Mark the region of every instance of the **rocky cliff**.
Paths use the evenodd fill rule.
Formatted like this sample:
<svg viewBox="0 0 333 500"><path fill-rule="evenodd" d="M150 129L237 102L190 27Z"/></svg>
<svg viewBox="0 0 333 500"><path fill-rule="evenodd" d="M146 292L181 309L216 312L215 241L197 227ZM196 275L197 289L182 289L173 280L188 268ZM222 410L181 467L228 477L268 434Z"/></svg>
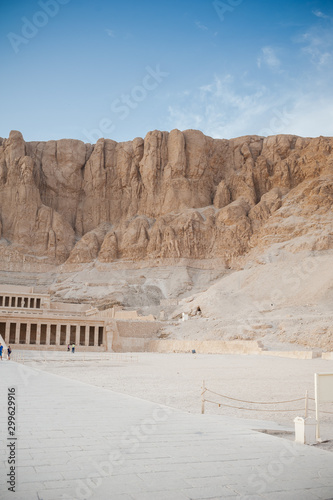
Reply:
<svg viewBox="0 0 333 500"><path fill-rule="evenodd" d="M0 139L0 254L9 259L29 259L52 263L114 262L120 259L133 260L172 258L206 259L221 258L231 267L235 258L251 252L254 247L262 249L277 242L293 252L303 249L320 250L332 248L333 160L333 138L320 137L312 139L286 135L268 137L248 136L230 140L213 139L193 130L182 132L174 130L169 132L152 131L144 138L122 143L102 138L94 145L68 139L44 142L25 142L20 132L12 131L7 139Z"/></svg>

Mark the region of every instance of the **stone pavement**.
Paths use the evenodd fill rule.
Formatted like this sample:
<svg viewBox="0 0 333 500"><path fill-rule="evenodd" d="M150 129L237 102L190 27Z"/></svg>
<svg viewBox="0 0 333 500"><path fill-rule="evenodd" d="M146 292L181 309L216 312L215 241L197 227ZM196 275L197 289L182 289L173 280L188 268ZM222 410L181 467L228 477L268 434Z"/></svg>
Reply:
<svg viewBox="0 0 333 500"><path fill-rule="evenodd" d="M333 453L310 447L258 432L252 429L263 427L262 421L257 423L216 416L190 414L149 402L33 369L11 361L2 361L0 365L0 387L1 461L0 496L2 500L67 500L72 499L125 500L197 500L202 499L287 500L333 499ZM16 441L7 438L7 389L14 386L16 391ZM15 444L15 492L9 491L6 475L9 471L8 458L10 451L9 443Z"/></svg>

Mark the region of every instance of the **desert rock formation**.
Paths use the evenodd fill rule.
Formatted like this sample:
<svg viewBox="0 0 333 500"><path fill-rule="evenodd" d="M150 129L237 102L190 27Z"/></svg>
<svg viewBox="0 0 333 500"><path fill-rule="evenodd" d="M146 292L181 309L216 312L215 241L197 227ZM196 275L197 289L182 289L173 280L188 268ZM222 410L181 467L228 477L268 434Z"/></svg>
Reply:
<svg viewBox="0 0 333 500"><path fill-rule="evenodd" d="M37 262L60 264L66 262L76 264L98 261L104 263L121 260L168 259L221 259L232 268L236 259L252 252L254 248L263 250L274 243L282 243L289 251L329 249L333 247L332 222L333 187L332 183L333 139L322 137L313 139L287 135L267 137L247 136L229 140L213 139L193 130L182 132L175 130L168 132L152 131L143 139L120 143L102 138L94 145L68 139L44 142L25 142L20 132L12 131L8 139L0 139L0 254L17 261L19 255Z"/></svg>

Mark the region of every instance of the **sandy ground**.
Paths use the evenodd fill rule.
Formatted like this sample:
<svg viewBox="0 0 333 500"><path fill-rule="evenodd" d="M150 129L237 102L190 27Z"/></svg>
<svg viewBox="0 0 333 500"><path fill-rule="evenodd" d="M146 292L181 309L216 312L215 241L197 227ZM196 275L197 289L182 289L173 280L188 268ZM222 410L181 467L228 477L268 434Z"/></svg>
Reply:
<svg viewBox="0 0 333 500"><path fill-rule="evenodd" d="M267 348L273 347L275 343L291 343L296 351L303 347L333 351L333 336L332 319L333 281L332 251L312 253L305 252L292 255L279 250L274 253L272 249L268 254L261 257L262 262L248 262L244 269L232 272L213 284L204 291L181 300L172 317L177 318L184 312L193 317L199 306L201 313L200 319L196 316L188 322L171 324L164 329L169 338L193 339L220 339L227 340L242 339L246 340L261 339Z"/></svg>
<svg viewBox="0 0 333 500"><path fill-rule="evenodd" d="M333 362L321 359L303 360L273 357L229 355L134 353L132 357L125 355L89 353L89 360L83 360L83 353L47 353L46 361L32 361L40 354L24 351L25 363L49 372L144 399L163 404L193 413L201 413L201 391L203 379L207 388L229 397L249 401L284 401L303 397L307 388L310 397L314 398L314 373L319 372L333 373ZM205 413L232 416L239 418L273 421L294 428L293 419L297 416L304 416L304 401L271 405L256 405L226 399L206 392L207 399L232 406L251 408L255 410L237 409L205 402ZM321 415L321 438L333 440L333 403L321 408L332 413ZM314 409L314 401L309 402L310 409ZM259 407L270 411L258 411ZM41 354L41 359L45 359L45 354ZM55 355L62 359L55 360ZM314 417L314 411L309 413ZM47 359L49 355L53 360Z"/></svg>

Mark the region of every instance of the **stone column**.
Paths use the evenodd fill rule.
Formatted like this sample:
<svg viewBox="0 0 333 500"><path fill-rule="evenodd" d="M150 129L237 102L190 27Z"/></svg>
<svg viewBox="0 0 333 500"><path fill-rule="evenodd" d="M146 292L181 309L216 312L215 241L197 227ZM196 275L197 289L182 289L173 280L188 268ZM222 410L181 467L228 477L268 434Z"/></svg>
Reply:
<svg viewBox="0 0 333 500"><path fill-rule="evenodd" d="M6 322L5 333L5 342L7 346L8 346L10 338L10 321L8 321Z"/></svg>
<svg viewBox="0 0 333 500"><path fill-rule="evenodd" d="M41 324L39 323L37 323L36 334L36 345L40 345L41 329Z"/></svg>
<svg viewBox="0 0 333 500"><path fill-rule="evenodd" d="M58 324L56 326L56 339L55 343L58 347L60 344L60 338L61 326L62 325Z"/></svg>
<svg viewBox="0 0 333 500"><path fill-rule="evenodd" d="M87 325L85 325L85 346L89 346L89 326Z"/></svg>
<svg viewBox="0 0 333 500"><path fill-rule="evenodd" d="M78 346L80 345L80 325L75 325L76 329L75 334L75 345Z"/></svg>
<svg viewBox="0 0 333 500"><path fill-rule="evenodd" d="M51 324L47 323L46 332L46 345L49 346L50 344L51 328Z"/></svg>
<svg viewBox="0 0 333 500"><path fill-rule="evenodd" d="M113 328L111 324L107 324L105 327L104 331L104 335L103 342L106 350L110 352L114 349L112 347L113 345L113 335L114 333Z"/></svg>
<svg viewBox="0 0 333 500"><path fill-rule="evenodd" d="M70 344L70 325L67 324L66 327L66 340L65 345L68 346L66 345Z"/></svg>
<svg viewBox="0 0 333 500"><path fill-rule="evenodd" d="M26 344L28 345L30 344L31 328L31 323L27 323L26 334Z"/></svg>
<svg viewBox="0 0 333 500"><path fill-rule="evenodd" d="M106 336L105 323L102 327L102 325L99 326L102 328L102 333L101 346L103 346L106 351ZM99 333L98 335L98 340L99 338ZM99 332L99 327L98 330ZM99 340L98 341L99 343Z"/></svg>
<svg viewBox="0 0 333 500"><path fill-rule="evenodd" d="M98 346L98 339L99 327L97 326L93 327L95 328L94 335L94 346Z"/></svg>
<svg viewBox="0 0 333 500"><path fill-rule="evenodd" d="M15 339L15 344L19 344L20 330L20 323L17 322L16 324Z"/></svg>

